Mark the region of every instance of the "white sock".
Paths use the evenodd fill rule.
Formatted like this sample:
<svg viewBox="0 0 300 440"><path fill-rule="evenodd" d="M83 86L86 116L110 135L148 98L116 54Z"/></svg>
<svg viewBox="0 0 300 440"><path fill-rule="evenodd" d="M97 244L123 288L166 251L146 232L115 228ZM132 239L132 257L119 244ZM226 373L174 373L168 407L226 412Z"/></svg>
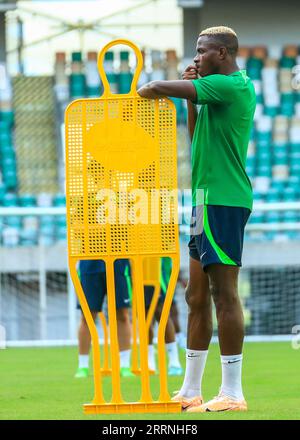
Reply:
<svg viewBox="0 0 300 440"><path fill-rule="evenodd" d="M124 350L120 351L120 367L123 368L130 368L130 361L131 349L127 349L129 350Z"/></svg>
<svg viewBox="0 0 300 440"><path fill-rule="evenodd" d="M178 344L179 347L185 349L186 349L186 339L185 335L181 332L177 333L176 334L176 340Z"/></svg>
<svg viewBox="0 0 300 440"><path fill-rule="evenodd" d="M78 368L89 368L89 355L79 355L79 361Z"/></svg>
<svg viewBox="0 0 300 440"><path fill-rule="evenodd" d="M223 394L236 400L244 400L241 381L242 369L242 354L238 355L225 356L221 355L222 373L222 383L220 391Z"/></svg>
<svg viewBox="0 0 300 440"><path fill-rule="evenodd" d="M178 348L176 340L175 342L167 343L166 346L167 351L168 355L168 366L171 367L181 368L181 365L179 359L178 352Z"/></svg>
<svg viewBox="0 0 300 440"><path fill-rule="evenodd" d="M179 393L182 396L189 398L202 395L201 384L202 386L202 379L208 353L208 350L204 351L200 350L194 350L186 349L186 367L184 380L183 384Z"/></svg>
<svg viewBox="0 0 300 440"><path fill-rule="evenodd" d="M155 356L154 345L152 344L150 345L148 345L148 366L150 370L156 370Z"/></svg>

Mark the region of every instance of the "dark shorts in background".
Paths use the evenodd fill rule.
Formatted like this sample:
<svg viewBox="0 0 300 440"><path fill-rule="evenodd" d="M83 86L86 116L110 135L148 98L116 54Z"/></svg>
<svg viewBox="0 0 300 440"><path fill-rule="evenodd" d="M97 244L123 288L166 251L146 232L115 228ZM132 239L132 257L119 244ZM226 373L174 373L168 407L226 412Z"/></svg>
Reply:
<svg viewBox="0 0 300 440"><path fill-rule="evenodd" d="M251 211L246 208L221 206L217 205L205 205L203 206L193 207L191 225L191 234L189 244L189 253L192 258L201 262L203 269L212 264L221 264L238 266L242 265L241 261L242 255L244 236L244 230Z"/></svg>
<svg viewBox="0 0 300 440"><path fill-rule="evenodd" d="M80 281L90 309L91 311L100 312L103 306L104 298L107 292L106 281L106 273L104 269L105 266L101 264L101 266L97 260L92 261L88 260L89 261L81 261L79 265ZM117 260L114 271L115 275L116 305L116 309L131 307L131 287L130 268L129 264L125 265L121 260ZM76 308L80 308L79 303Z"/></svg>
<svg viewBox="0 0 300 440"><path fill-rule="evenodd" d="M162 258L161 263L161 268L160 285L161 287L159 296L158 300L158 304L163 304L164 302L171 273L172 267L171 263L169 262L169 258ZM150 307L154 292L154 287L152 286L144 286L145 300L145 307L148 308ZM176 292L175 290L173 299L171 304L176 304L175 294Z"/></svg>
<svg viewBox="0 0 300 440"><path fill-rule="evenodd" d="M148 309L150 307L154 292L154 286L144 286L145 300L145 307ZM160 291L158 300L158 304L163 304L164 302L165 297L165 293L161 288Z"/></svg>

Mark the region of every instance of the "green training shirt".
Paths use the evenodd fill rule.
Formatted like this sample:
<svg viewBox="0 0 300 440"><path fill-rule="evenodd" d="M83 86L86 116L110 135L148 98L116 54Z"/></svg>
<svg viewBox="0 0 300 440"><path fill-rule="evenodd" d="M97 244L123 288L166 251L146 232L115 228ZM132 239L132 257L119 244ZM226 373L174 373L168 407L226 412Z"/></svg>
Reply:
<svg viewBox="0 0 300 440"><path fill-rule="evenodd" d="M248 145L255 110L256 98L254 87L245 70L240 70L229 75L215 74L198 79L192 81L197 93L197 100L193 104L201 104L194 132L192 143L192 182L193 206L201 204L196 196L198 189L204 189L205 204L241 207L252 209L253 196L251 184L245 170Z"/></svg>

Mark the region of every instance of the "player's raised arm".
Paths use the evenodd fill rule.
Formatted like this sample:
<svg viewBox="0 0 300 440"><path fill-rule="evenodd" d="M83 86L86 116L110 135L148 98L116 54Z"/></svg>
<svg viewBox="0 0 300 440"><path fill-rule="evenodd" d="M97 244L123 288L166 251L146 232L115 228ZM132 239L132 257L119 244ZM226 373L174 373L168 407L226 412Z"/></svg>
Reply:
<svg viewBox="0 0 300 440"><path fill-rule="evenodd" d="M187 122L190 139L192 141L198 113L196 105L189 99L187 101L188 118ZM182 79L190 81L198 78L198 74L195 65L188 65L182 74Z"/></svg>
<svg viewBox="0 0 300 440"><path fill-rule="evenodd" d="M175 80L173 81L153 81L143 86L137 91L140 96L151 99L155 99L161 97L175 97L179 98L188 99L194 101L196 100L196 91L194 86L191 81L179 80Z"/></svg>

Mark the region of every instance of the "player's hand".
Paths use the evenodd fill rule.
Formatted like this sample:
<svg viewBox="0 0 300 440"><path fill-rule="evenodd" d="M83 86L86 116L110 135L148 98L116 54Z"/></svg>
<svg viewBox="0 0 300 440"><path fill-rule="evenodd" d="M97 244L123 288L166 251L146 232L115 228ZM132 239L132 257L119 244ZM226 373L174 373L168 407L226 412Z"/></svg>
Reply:
<svg viewBox="0 0 300 440"><path fill-rule="evenodd" d="M198 79L198 75L197 70L195 66L196 65L188 65L182 74L182 79L185 80L191 80Z"/></svg>

